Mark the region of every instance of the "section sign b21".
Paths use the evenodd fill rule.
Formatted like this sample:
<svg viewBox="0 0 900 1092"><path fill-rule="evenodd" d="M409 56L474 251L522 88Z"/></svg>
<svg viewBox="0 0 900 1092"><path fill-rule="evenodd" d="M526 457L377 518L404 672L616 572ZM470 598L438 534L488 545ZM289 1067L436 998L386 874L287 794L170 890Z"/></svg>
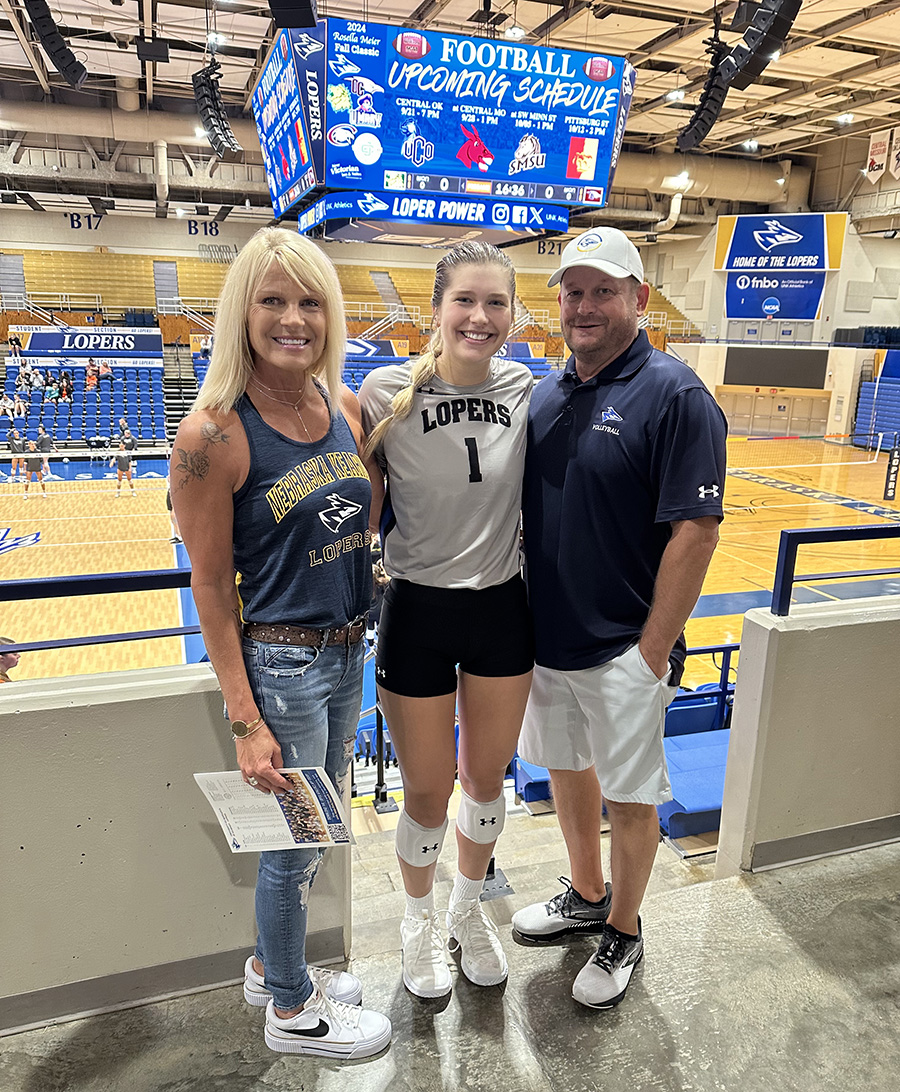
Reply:
<svg viewBox="0 0 900 1092"><path fill-rule="evenodd" d="M383 190L421 190L604 205L622 140L634 83L634 68L623 58L547 48L330 18L327 22L327 63L325 103L325 186Z"/></svg>
<svg viewBox="0 0 900 1092"><path fill-rule="evenodd" d="M293 54L294 50L289 31L282 30L278 35L252 95L252 110L258 131L268 185L275 214L279 216L316 184L316 174L311 158L308 124ZM324 41L312 41L313 48L324 51Z"/></svg>

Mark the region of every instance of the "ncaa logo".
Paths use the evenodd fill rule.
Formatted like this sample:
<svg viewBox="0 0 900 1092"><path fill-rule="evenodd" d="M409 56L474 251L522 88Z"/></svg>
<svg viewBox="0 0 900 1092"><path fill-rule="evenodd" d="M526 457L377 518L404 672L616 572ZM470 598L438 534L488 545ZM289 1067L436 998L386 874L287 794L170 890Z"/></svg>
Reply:
<svg viewBox="0 0 900 1092"><path fill-rule="evenodd" d="M576 242L575 249L581 253L593 251L602 245L602 237L596 231L580 237Z"/></svg>

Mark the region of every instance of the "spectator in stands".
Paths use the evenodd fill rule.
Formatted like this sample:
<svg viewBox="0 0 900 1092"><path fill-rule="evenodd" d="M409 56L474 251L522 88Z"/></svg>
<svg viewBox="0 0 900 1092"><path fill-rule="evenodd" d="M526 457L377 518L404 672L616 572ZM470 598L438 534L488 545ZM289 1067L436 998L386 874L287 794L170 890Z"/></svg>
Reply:
<svg viewBox="0 0 900 1092"><path fill-rule="evenodd" d="M87 390L92 390L96 388L98 383L99 369L92 357L89 359L85 369L85 386Z"/></svg>
<svg viewBox="0 0 900 1092"><path fill-rule="evenodd" d="M117 484L115 498L119 500L123 476L127 479L131 490L131 498L135 497L135 489L132 477L132 456L130 450L126 447L125 440L120 439L117 452L110 462L111 467L115 464L117 471Z"/></svg>
<svg viewBox="0 0 900 1092"><path fill-rule="evenodd" d="M72 379L68 372L63 371L60 377L59 384L59 397L60 401L70 401L74 390Z"/></svg>
<svg viewBox="0 0 900 1092"><path fill-rule="evenodd" d="M346 330L340 285L332 263L316 246L295 232L268 228L256 233L231 265L221 291L216 358L191 412L178 430L170 471L172 500L192 566L192 588L206 647L223 691L244 782L261 792L288 792L293 786L276 771L283 766L322 766L343 795L361 703L365 616L371 593L369 550L370 480L357 452L363 445L357 400L341 382ZM258 938L255 954L245 965L244 996L252 1005L266 1005L265 1041L278 1052L312 1052L335 1058L372 1056L388 1044L392 1027L383 1015L337 1003L358 1001L362 990L356 977L308 967L305 955L307 902L320 855L315 848L261 853L256 895ZM315 477L297 465L335 468ZM240 580L240 613L236 591L236 569ZM344 548L333 550L336 532Z"/></svg>
<svg viewBox="0 0 900 1092"><path fill-rule="evenodd" d="M42 494L46 500L46 485L44 484L42 468L43 461L42 456L36 445L35 441L28 441L24 457L25 467L24 498L28 499L29 483L36 478L41 486Z"/></svg>
<svg viewBox="0 0 900 1092"><path fill-rule="evenodd" d="M201 338L200 345L200 354L202 359L208 360L211 354L212 344L212 340L209 335L205 335Z"/></svg>
<svg viewBox="0 0 900 1092"><path fill-rule="evenodd" d="M451 943L461 949L461 970L476 986L496 985L507 978L507 962L495 928L483 912L480 894L495 842L505 823L504 775L514 753L531 681L533 642L519 555L519 516L528 409L534 379L526 365L500 357L514 314L515 272L507 255L489 244L468 242L453 248L437 264L433 295L433 333L425 353L412 363L373 369L365 378L359 394L369 446L385 469L395 518L384 538L384 566L391 579L382 607L377 665L378 691L402 771L405 801L397 830L396 847L407 896L406 914L401 925L404 985L417 997L438 997L451 991L451 979L434 913L433 888L436 865L448 823L447 809L456 776L455 711L459 707L458 775L463 792L455 831L460 858L447 919Z"/></svg>
<svg viewBox="0 0 900 1092"><path fill-rule="evenodd" d="M30 385L32 390L43 390L46 384L46 380L44 375L39 368L33 368L30 374Z"/></svg>
<svg viewBox="0 0 900 1092"><path fill-rule="evenodd" d="M660 839L657 805L671 799L663 745L663 717L682 674L685 652L683 627L694 606L717 541L724 489L726 424L723 413L692 370L653 347L638 323L650 296L638 250L621 231L606 228L587 231L567 244L549 286L558 285L562 333L572 354L564 371L547 376L536 388L530 414L523 506L526 571L536 636L536 668L518 752L525 760L549 768L556 808L569 857L571 881L565 892L513 914L514 935L531 944L599 933L599 948L574 979L573 998L589 1008L610 1009L622 1000L643 950L639 912ZM610 823L612 888L605 883L600 854L601 805L605 803Z"/></svg>
<svg viewBox="0 0 900 1092"><path fill-rule="evenodd" d="M49 454L52 451L59 452L53 439L46 429L44 425L40 424L38 428L37 448L42 454L42 468L45 475L50 475Z"/></svg>
<svg viewBox="0 0 900 1092"><path fill-rule="evenodd" d="M0 684L14 682L9 676L8 672L17 666L19 662L21 653L15 651L13 652L0 652ZM18 643L14 639L7 637L0 637L0 648Z"/></svg>
<svg viewBox="0 0 900 1092"><path fill-rule="evenodd" d="M15 415L15 404L13 399L5 391L0 397L0 416L7 416L11 422Z"/></svg>
<svg viewBox="0 0 900 1092"><path fill-rule="evenodd" d="M51 375L45 384L43 398L44 402L51 402L54 404L58 404L60 394L57 380Z"/></svg>
<svg viewBox="0 0 900 1092"><path fill-rule="evenodd" d="M14 334L8 337L8 343L10 351L10 355L14 357L21 357L21 339L16 335Z"/></svg>
<svg viewBox="0 0 900 1092"><path fill-rule="evenodd" d="M24 392L30 391L32 382L33 371L30 367L26 368L20 365L19 371L16 377L15 386L16 391Z"/></svg>
<svg viewBox="0 0 900 1092"><path fill-rule="evenodd" d="M21 417L27 416L28 408L28 404L22 397L19 390L15 390L13 398L14 402L14 414L16 417L23 416Z"/></svg>
<svg viewBox="0 0 900 1092"><path fill-rule="evenodd" d="M13 428L8 434L8 444L11 455L11 466L10 481L17 480L21 482L25 480L25 463L24 454L26 441L18 429Z"/></svg>

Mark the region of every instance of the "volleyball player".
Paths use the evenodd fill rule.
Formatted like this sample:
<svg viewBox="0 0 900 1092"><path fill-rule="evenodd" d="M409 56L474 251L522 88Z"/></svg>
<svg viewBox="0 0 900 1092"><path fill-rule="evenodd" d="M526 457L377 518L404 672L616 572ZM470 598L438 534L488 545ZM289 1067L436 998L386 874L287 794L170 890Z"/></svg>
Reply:
<svg viewBox="0 0 900 1092"><path fill-rule="evenodd" d="M28 500L28 491L30 482L36 478L41 487L42 495L46 498L46 486L44 482L42 469L43 461L41 453L38 449L35 441L29 440L24 455L25 471L24 498Z"/></svg>
<svg viewBox="0 0 900 1092"><path fill-rule="evenodd" d="M498 356L509 334L515 298L515 273L507 256L484 243L463 243L438 262L433 289L433 333L426 352L413 363L376 368L366 377L359 394L369 445L386 472L388 493L381 522L385 567L391 578L382 609L376 669L379 694L402 770L405 804L397 829L396 848L407 896L407 910L401 926L404 984L417 997L441 997L452 988L443 941L434 913L433 887L436 864L448 825L447 808L456 777L455 710L459 710L458 772L462 790L456 828L459 862L447 919L451 943L461 949L461 968L471 982L484 986L499 984L507 977L507 963L493 924L484 916L479 899L484 877L505 818L504 775L515 749L531 681L533 644L519 557L519 515L528 407L533 381L529 368Z"/></svg>
<svg viewBox="0 0 900 1092"><path fill-rule="evenodd" d="M135 489L132 477L132 453L126 446L125 439L120 439L117 452L114 458L110 463L111 467L115 461L117 472L117 484L115 498L119 499L123 475L127 480L131 490L130 494L133 499L135 495Z"/></svg>

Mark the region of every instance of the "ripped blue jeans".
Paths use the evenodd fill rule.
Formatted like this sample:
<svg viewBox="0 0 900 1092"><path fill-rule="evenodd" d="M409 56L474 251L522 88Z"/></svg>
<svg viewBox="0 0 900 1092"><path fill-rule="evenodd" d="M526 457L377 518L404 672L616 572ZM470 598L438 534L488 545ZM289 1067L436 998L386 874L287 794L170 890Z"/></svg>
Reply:
<svg viewBox="0 0 900 1092"><path fill-rule="evenodd" d="M323 766L342 798L361 708L365 641L350 646L334 645L321 649L263 643L243 638L243 656L253 695L264 718L280 745L284 767ZM258 936L255 956L264 964L265 982L278 1008L287 1011L302 1005L313 992L305 957L308 894L323 851L313 849L261 852L255 902Z"/></svg>

